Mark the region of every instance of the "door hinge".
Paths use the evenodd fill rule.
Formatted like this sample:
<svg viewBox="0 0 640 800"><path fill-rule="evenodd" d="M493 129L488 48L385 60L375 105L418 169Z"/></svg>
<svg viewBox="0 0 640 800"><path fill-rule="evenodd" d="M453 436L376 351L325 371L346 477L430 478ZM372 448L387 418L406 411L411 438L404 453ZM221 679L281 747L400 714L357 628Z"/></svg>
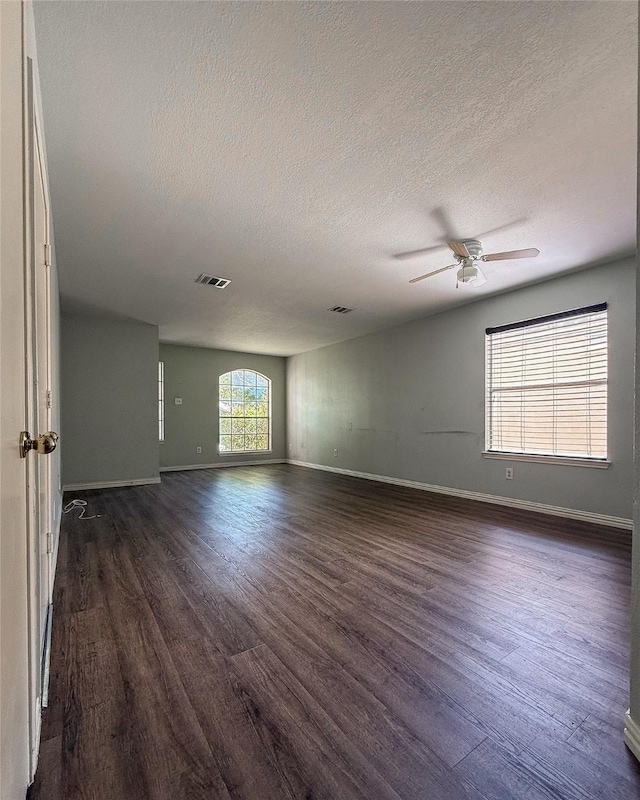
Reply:
<svg viewBox="0 0 640 800"><path fill-rule="evenodd" d="M47 532L46 537L46 550L47 554L49 554L53 552L52 545L52 534L51 532Z"/></svg>
<svg viewBox="0 0 640 800"><path fill-rule="evenodd" d="M52 405L52 394L51 390L47 390L46 395L46 407L47 409L51 409Z"/></svg>
<svg viewBox="0 0 640 800"><path fill-rule="evenodd" d="M51 248L49 244L44 244L44 263L46 267L50 267L51 265L51 259L50 261L51 253Z"/></svg>

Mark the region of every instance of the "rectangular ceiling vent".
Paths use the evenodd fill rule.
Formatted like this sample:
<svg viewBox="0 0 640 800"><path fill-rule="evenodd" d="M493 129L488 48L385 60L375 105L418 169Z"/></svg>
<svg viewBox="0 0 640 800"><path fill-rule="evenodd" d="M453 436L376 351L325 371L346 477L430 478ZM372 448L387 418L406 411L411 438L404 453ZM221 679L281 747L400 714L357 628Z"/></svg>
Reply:
<svg viewBox="0 0 640 800"><path fill-rule="evenodd" d="M329 307L328 311L341 314L345 314L355 310L352 308L340 306L335 306L330 308Z"/></svg>
<svg viewBox="0 0 640 800"><path fill-rule="evenodd" d="M213 287L222 289L229 285L231 279L228 279L212 276L205 274L201 274L195 281L196 283L213 286Z"/></svg>

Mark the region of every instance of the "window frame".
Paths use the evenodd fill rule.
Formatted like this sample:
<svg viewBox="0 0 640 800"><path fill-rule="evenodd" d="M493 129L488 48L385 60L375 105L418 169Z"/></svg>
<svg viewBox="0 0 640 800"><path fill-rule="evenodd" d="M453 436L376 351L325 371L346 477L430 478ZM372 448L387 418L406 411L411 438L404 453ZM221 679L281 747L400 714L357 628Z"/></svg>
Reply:
<svg viewBox="0 0 640 800"><path fill-rule="evenodd" d="M218 412L217 419L218 423L217 440L217 452L220 457L236 456L241 455L258 455L269 454L273 452L272 431L272 410L273 406L272 401L272 380L266 375L257 370L245 367L238 367L219 374L217 383L218 389ZM254 373L259 378L266 380L268 413L266 418L268 422L267 441L267 449L233 450L221 450L221 427L220 423L222 419L234 419L234 416L224 417L220 414L220 395L221 379L226 375L233 375L233 373L238 371ZM266 417L235 417L235 419L263 419ZM233 386L232 382L229 386Z"/></svg>
<svg viewBox="0 0 640 800"><path fill-rule="evenodd" d="M485 458L518 461L568 465L606 469L610 465L609 452L609 345L608 305L607 302L499 326L487 328L485 332L485 403L484 407L485 425L485 449L481 452ZM492 394L490 352L490 336L505 331L520 329L564 319L592 314L605 312L607 329L606 348L606 409L605 422L606 456L572 455L561 453L544 453L529 451L515 451L491 449L493 415L491 401Z"/></svg>
<svg viewBox="0 0 640 800"><path fill-rule="evenodd" d="M164 444L165 440L166 406L165 405L165 379L164 370L165 366L164 361L158 361L158 407L159 439L159 444Z"/></svg>

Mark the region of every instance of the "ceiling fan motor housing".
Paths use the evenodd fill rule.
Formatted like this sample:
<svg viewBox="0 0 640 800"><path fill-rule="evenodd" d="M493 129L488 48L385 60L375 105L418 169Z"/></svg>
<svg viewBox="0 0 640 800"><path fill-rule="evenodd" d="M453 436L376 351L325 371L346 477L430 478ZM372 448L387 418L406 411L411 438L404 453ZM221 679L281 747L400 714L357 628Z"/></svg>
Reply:
<svg viewBox="0 0 640 800"><path fill-rule="evenodd" d="M468 252L471 259L476 260L480 259L483 253L482 245L480 241L475 239L468 240L462 240L462 242L465 246Z"/></svg>

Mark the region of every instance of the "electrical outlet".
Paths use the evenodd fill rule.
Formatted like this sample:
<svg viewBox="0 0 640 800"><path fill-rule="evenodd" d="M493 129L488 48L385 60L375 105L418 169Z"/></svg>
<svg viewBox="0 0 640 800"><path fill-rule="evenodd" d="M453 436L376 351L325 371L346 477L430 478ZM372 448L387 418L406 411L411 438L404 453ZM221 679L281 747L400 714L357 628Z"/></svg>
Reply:
<svg viewBox="0 0 640 800"><path fill-rule="evenodd" d="M505 469L506 479L509 480L513 480L514 477L514 473L513 468L507 468Z"/></svg>
<svg viewBox="0 0 640 800"><path fill-rule="evenodd" d="M291 444L289 444L289 451L292 451L293 449L293 445Z"/></svg>
<svg viewBox="0 0 640 800"><path fill-rule="evenodd" d="M200 446L199 445L196 449L197 454L201 454L202 452L202 447Z"/></svg>
<svg viewBox="0 0 640 800"><path fill-rule="evenodd" d="M180 397L175 397L175 405L182 405L182 398Z"/></svg>
<svg viewBox="0 0 640 800"><path fill-rule="evenodd" d="M337 457L338 455L338 450L336 447L333 452L334 457Z"/></svg>

